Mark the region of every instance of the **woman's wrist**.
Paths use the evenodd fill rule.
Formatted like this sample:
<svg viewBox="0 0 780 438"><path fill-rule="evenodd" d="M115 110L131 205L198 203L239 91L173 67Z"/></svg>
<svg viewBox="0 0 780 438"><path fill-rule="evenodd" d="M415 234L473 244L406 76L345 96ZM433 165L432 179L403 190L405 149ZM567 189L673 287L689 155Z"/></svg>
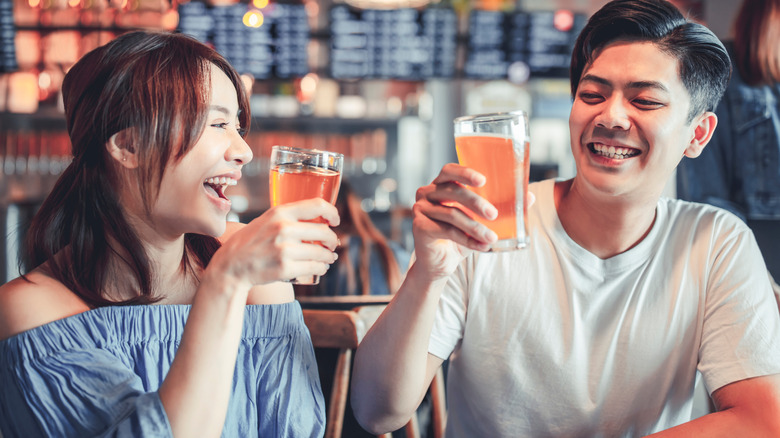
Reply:
<svg viewBox="0 0 780 438"><path fill-rule="evenodd" d="M199 291L209 291L208 293L220 295L229 299L238 298L245 301L252 284L248 281L241 278L226 270L214 267L205 271L200 284Z"/></svg>

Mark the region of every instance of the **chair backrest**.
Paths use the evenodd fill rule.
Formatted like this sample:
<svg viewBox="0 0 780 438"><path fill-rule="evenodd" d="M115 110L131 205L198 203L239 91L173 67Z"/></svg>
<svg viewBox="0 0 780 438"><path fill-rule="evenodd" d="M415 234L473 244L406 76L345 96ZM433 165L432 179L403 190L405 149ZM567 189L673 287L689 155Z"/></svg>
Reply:
<svg viewBox="0 0 780 438"><path fill-rule="evenodd" d="M330 348L337 349L338 353L333 373L333 381L331 393L329 397L325 438L340 438L342 434L349 390L353 352L365 334L384 308L383 306L363 306L350 310L325 310L303 309L304 320L311 334L312 341L315 348ZM429 388L432 402L432 429L434 438L443 437L446 412L443 376L440 369ZM416 415L414 415L404 428L407 438L420 438L420 433ZM391 434L386 434L381 436L390 438Z"/></svg>

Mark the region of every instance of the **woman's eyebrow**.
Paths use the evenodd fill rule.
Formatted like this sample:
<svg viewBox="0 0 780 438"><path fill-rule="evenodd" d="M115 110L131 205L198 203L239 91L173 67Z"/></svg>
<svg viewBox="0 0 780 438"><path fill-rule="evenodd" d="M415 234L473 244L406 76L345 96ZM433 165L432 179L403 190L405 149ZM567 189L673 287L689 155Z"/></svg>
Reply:
<svg viewBox="0 0 780 438"><path fill-rule="evenodd" d="M212 105L209 107L209 111L216 111L222 113L226 116L229 116L231 112L230 111L227 107L219 105Z"/></svg>

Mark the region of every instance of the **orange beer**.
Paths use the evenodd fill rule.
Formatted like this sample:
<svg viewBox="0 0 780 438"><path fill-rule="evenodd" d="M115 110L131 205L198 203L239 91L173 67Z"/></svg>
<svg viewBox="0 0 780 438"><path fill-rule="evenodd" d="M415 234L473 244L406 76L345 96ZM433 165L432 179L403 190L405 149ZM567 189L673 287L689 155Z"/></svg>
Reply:
<svg viewBox="0 0 780 438"><path fill-rule="evenodd" d="M321 198L332 204L336 201L341 180L341 171L343 167L343 155L338 153L276 145L272 147L269 177L271 207L312 198ZM319 276L301 276L288 281L297 284L319 284ZM322 216L306 222L326 223Z"/></svg>
<svg viewBox="0 0 780 438"><path fill-rule="evenodd" d="M271 206L273 206L313 198L322 198L334 205L336 200L341 177L340 172L320 167L312 166L301 163L289 163L271 167L270 180ZM324 223L324 219L318 218L316 222Z"/></svg>
<svg viewBox="0 0 780 438"><path fill-rule="evenodd" d="M472 214L474 219L485 225L496 233L499 240L518 239L523 242L526 240L525 223L526 212L523 197L528 188L529 154L529 145L527 139L523 143L522 151L515 150L512 137L501 134L481 133L457 134L455 140L457 156L460 164L478 171L486 177L486 183L481 187L467 187L494 205L498 211L497 219L491 221ZM521 178L522 182L521 188L516 185L516 178ZM522 214L519 223L517 215Z"/></svg>

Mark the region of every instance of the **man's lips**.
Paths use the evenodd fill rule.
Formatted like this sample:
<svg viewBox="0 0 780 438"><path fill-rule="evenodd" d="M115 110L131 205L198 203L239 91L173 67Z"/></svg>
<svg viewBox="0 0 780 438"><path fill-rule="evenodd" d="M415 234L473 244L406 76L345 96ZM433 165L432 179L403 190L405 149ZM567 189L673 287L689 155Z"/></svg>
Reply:
<svg viewBox="0 0 780 438"><path fill-rule="evenodd" d="M594 154L607 158L619 160L631 158L641 154L640 150L630 147L609 145L598 142L587 143L588 149Z"/></svg>

